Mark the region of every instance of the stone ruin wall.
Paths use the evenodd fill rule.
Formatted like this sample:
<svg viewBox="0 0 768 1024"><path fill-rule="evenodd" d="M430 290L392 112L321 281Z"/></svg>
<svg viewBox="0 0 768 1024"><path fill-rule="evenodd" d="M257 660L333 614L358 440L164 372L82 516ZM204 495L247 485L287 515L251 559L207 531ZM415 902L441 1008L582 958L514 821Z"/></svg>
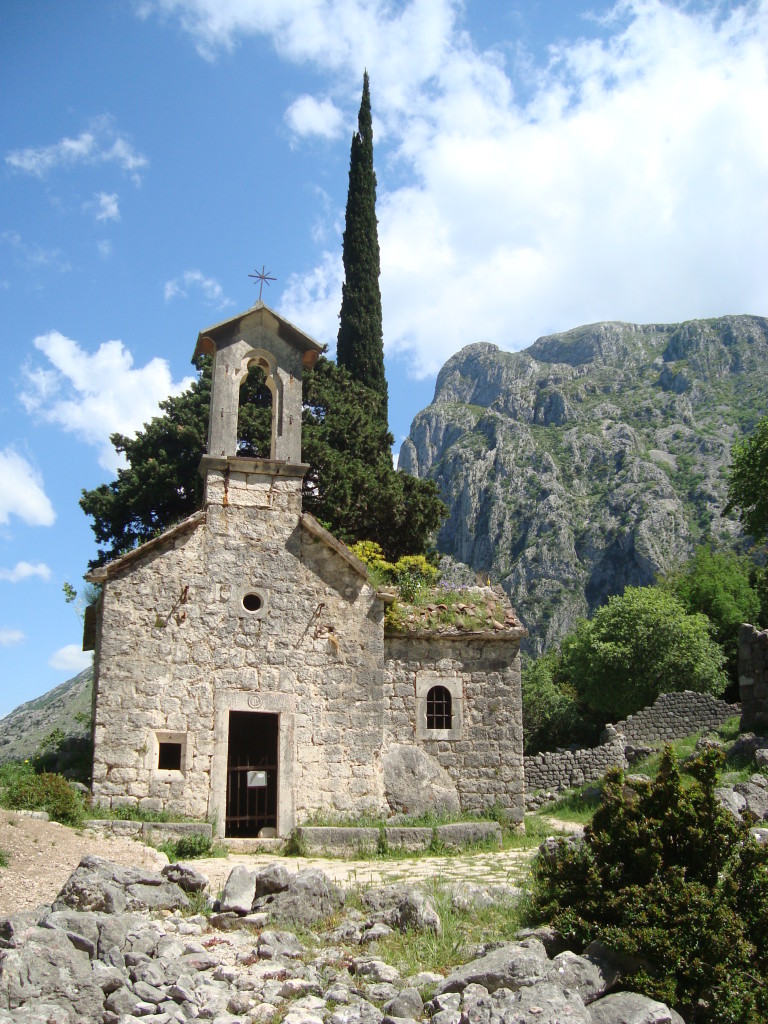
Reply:
<svg viewBox="0 0 768 1024"><path fill-rule="evenodd" d="M602 778L610 767L627 768L627 748L663 743L684 737L698 731L709 731L717 728L729 718L739 714L739 706L729 704L710 695L689 691L661 694L652 705L620 722L606 727L607 742L592 748L578 748L525 756L526 806L531 809L546 801L540 791L558 793Z"/></svg>
<svg viewBox="0 0 768 1024"><path fill-rule="evenodd" d="M759 630L749 624L744 624L740 627L738 656L740 697L742 708L741 727L742 731L752 731L764 734L768 728L768 630Z"/></svg>
<svg viewBox="0 0 768 1024"><path fill-rule="evenodd" d="M481 813L494 804L502 806L514 821L523 821L524 797L519 643L452 637L419 638L394 634L385 636L384 709L385 746L389 743L417 744L446 770L456 786L462 810ZM455 737L435 739L419 727L419 721L425 721L424 694L431 685L443 685L453 692L453 712L460 720Z"/></svg>

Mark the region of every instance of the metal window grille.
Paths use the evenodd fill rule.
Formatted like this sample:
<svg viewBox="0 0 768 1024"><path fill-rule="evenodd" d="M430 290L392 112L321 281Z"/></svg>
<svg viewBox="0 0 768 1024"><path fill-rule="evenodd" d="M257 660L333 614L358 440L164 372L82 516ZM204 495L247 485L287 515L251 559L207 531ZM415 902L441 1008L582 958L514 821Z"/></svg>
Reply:
<svg viewBox="0 0 768 1024"><path fill-rule="evenodd" d="M428 691L426 701L426 711L427 729L450 729L452 725L452 709L450 692L444 686L435 686Z"/></svg>

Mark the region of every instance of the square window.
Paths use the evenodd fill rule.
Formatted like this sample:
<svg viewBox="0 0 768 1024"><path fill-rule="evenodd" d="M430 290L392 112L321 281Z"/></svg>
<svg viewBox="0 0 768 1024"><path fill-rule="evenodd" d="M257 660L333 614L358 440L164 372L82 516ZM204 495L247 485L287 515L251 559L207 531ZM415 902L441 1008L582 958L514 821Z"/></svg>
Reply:
<svg viewBox="0 0 768 1024"><path fill-rule="evenodd" d="M158 765L158 770L172 770L181 771L182 743L162 742L159 742Z"/></svg>

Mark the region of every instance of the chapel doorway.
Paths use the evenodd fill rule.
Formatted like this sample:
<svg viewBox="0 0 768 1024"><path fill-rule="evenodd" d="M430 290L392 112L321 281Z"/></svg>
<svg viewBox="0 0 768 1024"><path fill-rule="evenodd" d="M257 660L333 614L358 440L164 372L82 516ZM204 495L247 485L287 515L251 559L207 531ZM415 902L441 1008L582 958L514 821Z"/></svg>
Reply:
<svg viewBox="0 0 768 1024"><path fill-rule="evenodd" d="M263 828L277 829L278 801L278 753L279 715L269 713L230 711L227 763L227 787L225 829L225 837L256 837Z"/></svg>

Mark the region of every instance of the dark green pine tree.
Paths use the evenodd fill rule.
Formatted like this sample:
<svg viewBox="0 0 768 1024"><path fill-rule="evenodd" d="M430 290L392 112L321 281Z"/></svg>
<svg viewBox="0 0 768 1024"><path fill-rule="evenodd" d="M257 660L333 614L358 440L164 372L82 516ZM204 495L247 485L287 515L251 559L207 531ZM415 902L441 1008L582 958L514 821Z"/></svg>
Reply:
<svg viewBox="0 0 768 1024"><path fill-rule="evenodd" d="M376 177L373 164L373 138L368 74L364 73L362 98L358 118L358 130L352 137L345 228L343 239L343 262L345 271L337 346L337 363L349 371L352 377L380 396L380 415L385 429L388 423L388 394L384 366L381 298L379 285L380 261L376 212Z"/></svg>

